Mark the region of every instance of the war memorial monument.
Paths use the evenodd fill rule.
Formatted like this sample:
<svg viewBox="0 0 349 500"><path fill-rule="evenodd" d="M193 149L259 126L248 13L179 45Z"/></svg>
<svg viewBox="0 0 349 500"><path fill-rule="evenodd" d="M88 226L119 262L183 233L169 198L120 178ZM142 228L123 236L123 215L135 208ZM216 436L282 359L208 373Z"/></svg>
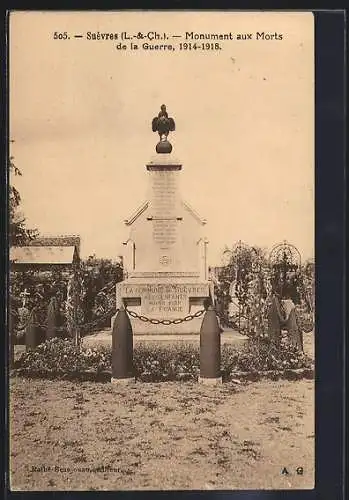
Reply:
<svg viewBox="0 0 349 500"><path fill-rule="evenodd" d="M152 130L160 135L160 139L156 146L156 154L146 165L148 180L147 200L124 222L129 230L128 240L123 243L124 252L123 259L126 279L116 285L116 304L118 308L124 306L135 313L131 319L133 334L199 334L203 316L196 317L190 321L175 321L196 313L204 308L204 304L210 296L210 290L208 278L207 249L208 242L203 232L206 222L181 197L180 181L182 164L172 153L172 146L168 139L169 132L175 131L175 122L167 113L166 106L162 105L159 114L152 120ZM155 322L143 320L151 317ZM157 320L164 320L164 323L157 323Z"/></svg>

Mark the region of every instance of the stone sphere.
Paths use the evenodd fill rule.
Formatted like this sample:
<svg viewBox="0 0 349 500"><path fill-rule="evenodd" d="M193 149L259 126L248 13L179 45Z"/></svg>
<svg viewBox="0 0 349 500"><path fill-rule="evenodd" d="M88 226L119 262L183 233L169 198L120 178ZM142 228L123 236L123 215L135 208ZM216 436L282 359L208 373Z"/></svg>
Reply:
<svg viewBox="0 0 349 500"><path fill-rule="evenodd" d="M166 140L164 141L160 141L156 146L156 152L159 153L171 153L172 149L172 146L170 142Z"/></svg>

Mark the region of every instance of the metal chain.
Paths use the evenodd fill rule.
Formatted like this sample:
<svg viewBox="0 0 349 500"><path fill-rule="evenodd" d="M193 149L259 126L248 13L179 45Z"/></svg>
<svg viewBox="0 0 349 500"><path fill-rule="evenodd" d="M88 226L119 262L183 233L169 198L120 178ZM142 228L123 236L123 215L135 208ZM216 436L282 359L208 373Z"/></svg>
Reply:
<svg viewBox="0 0 349 500"><path fill-rule="evenodd" d="M119 309L112 308L103 314L104 315L99 316L95 319L90 322L76 325L81 329L85 329L88 327L90 328L97 325L100 321L108 319L119 311Z"/></svg>
<svg viewBox="0 0 349 500"><path fill-rule="evenodd" d="M201 316L201 315L205 313L205 309L196 312L196 313L188 315L183 318L177 318L172 320L168 319L163 319L149 318L143 315L140 315L135 312L130 310L126 308L127 313L132 317L144 322L148 322L152 324L161 324L167 326L173 324L179 324L185 322L190 321Z"/></svg>
<svg viewBox="0 0 349 500"><path fill-rule="evenodd" d="M204 309L198 311L193 314L189 314L183 318L165 319L149 318L143 315L140 315L134 311L130 310L126 308L126 312L132 317L138 319L143 322L148 322L155 325L160 324L167 326L174 324L179 324L190 321L203 315L206 310ZM77 325L79 329L83 329L90 328L95 326L101 321L109 318L117 313L120 309L112 308L106 312L102 315L90 322ZM47 325L35 323L31 325L35 327L47 328ZM53 327L58 331L62 331L66 329L66 327ZM29 325L29 320L23 328L24 329Z"/></svg>
<svg viewBox="0 0 349 500"><path fill-rule="evenodd" d="M80 328L84 328L88 327L95 326L101 321L106 319L114 315L119 309L112 308L102 315L98 317L90 322L81 324L78 323L77 326ZM47 324L34 323L30 326L43 328L47 329ZM58 331L62 331L66 330L66 327L56 327L52 327ZM23 326L22 330L23 330L28 327L30 322L29 323L29 319L26 324Z"/></svg>
<svg viewBox="0 0 349 500"><path fill-rule="evenodd" d="M93 321L87 323L81 324L77 324L78 328L84 329L95 326L101 321L106 319L114 315L119 309L112 308L100 316L96 317ZM116 282L110 282L99 291L97 295L101 293L105 293L105 291L110 291L116 286ZM47 329L47 324L34 323L30 326L37 327ZM58 327L57 325L52 328L58 331L64 331L68 328L65 326ZM30 316L27 321L20 330L25 330L29 326L30 322Z"/></svg>
<svg viewBox="0 0 349 500"><path fill-rule="evenodd" d="M38 327L46 329L47 327L47 325L45 324L34 323L30 325L28 320L28 322L23 326L24 327L20 330L24 330L29 326ZM66 327L62 326L60 327L56 326L52 327L52 328L58 331L62 331L66 330Z"/></svg>
<svg viewBox="0 0 349 500"><path fill-rule="evenodd" d="M115 282L111 282L109 283L102 288L97 292L97 295L101 293L102 292L104 293L106 291L111 291L116 285L116 283Z"/></svg>

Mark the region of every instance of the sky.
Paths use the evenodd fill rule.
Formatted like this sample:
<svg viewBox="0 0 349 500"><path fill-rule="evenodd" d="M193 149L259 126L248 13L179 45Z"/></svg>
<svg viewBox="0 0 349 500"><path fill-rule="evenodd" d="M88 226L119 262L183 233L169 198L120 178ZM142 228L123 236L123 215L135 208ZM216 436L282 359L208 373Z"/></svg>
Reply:
<svg viewBox="0 0 349 500"><path fill-rule="evenodd" d="M123 221L146 199L147 181L146 164L154 154L158 136L151 131L151 122L164 102L176 123L176 131L170 135L174 155L182 161L181 184L183 198L207 221L206 234L209 241L209 265L221 264L222 250L238 241L267 248L285 240L295 245L306 260L314 255L314 29L312 13L170 12L15 12L10 15L10 122L11 154L24 175L13 179L22 196L22 208L29 228L35 227L43 234L81 234L82 256L117 257L128 234ZM117 41L95 41L85 39L87 32L167 33L176 51L116 50ZM221 42L220 51L179 51L179 43L184 41L185 31L201 33L233 33L235 39ZM282 40L256 40L255 33L262 32L282 34ZM54 40L54 32L69 34L71 40ZM237 40L237 33L252 33L252 40ZM73 34L83 34L83 38L74 38ZM174 34L181 35L182 39L170 37Z"/></svg>

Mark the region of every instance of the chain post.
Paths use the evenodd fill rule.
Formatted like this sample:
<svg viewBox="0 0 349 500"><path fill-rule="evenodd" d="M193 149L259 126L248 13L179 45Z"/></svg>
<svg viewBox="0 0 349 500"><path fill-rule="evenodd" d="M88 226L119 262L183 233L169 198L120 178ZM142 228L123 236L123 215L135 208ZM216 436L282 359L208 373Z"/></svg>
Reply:
<svg viewBox="0 0 349 500"><path fill-rule="evenodd" d="M37 320L37 313L35 307L32 310L26 327L25 334L26 350L34 349L41 343L42 339L42 329Z"/></svg>
<svg viewBox="0 0 349 500"><path fill-rule="evenodd" d="M220 336L221 330L218 322L217 315L212 306L209 306L203 319L200 331L200 372L199 383L210 385L218 385L222 383L221 368L221 340Z"/></svg>
<svg viewBox="0 0 349 500"><path fill-rule="evenodd" d="M111 383L116 384L128 384L134 382L135 378L133 372L133 332L129 317L124 307L121 307L115 318L112 331L112 374Z"/></svg>

